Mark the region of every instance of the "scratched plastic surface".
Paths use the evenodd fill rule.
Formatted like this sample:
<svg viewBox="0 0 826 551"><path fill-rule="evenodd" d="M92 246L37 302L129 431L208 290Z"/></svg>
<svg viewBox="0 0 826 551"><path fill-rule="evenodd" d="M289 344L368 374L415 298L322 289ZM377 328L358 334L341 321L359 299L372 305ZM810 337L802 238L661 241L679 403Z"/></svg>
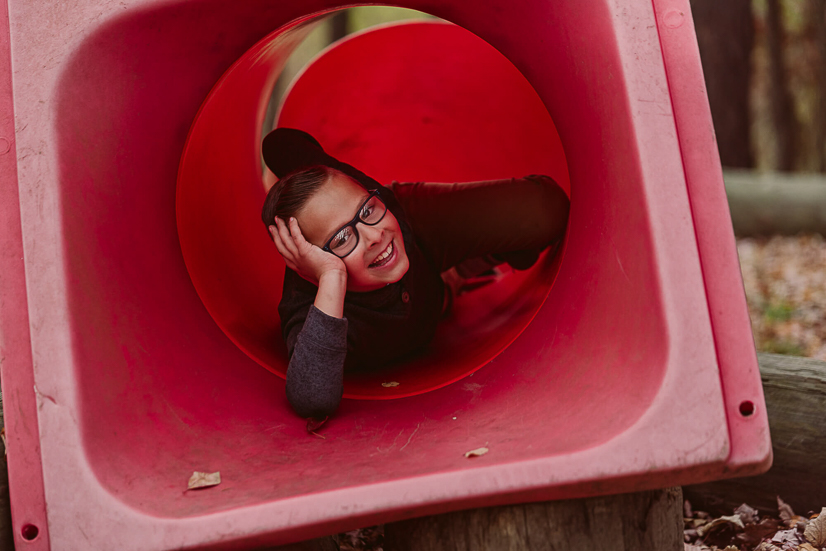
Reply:
<svg viewBox="0 0 826 551"><path fill-rule="evenodd" d="M513 172L547 172L570 184L573 211L563 261L548 261L483 298L467 299L467 312L481 312L465 333L435 349L430 366L442 362L446 369L428 373L407 366L409 386L421 385L416 395L391 400L344 400L337 416L322 429L324 439L307 434L284 400L283 356L261 343L278 342L273 308L278 298L280 265L256 216L264 193L259 145L268 93L288 55L309 29L307 17L338 6L330 1L102 0L36 3L8 0L0 97L6 106L0 137L8 137L10 154L0 154L3 272L0 282L4 367L2 372L17 549L242 549L297 540L385 521L467 507L610 493L757 472L768 467L769 433L687 0L525 2L503 9L498 3L440 2L434 13L488 42L520 71L543 105L509 90L452 88L446 78L421 82L456 106L456 89L471 115L429 103L379 102L365 91L327 114L347 117L360 141L352 148L338 123L327 128L296 83L279 124L305 126L337 154L382 180L430 178L444 180L507 176ZM405 59L403 35L416 25L376 31L381 47L369 48L405 60L396 67L401 79L420 70L429 50ZM221 471L222 484L194 492L184 492L191 471ZM466 141L446 140L474 120L486 97L506 96L492 105ZM433 75L470 72L471 61L449 65L452 54L426 63ZM371 165L370 150L400 146L414 154ZM345 67L369 72L364 52L339 50ZM410 105L405 136L396 135L382 112L396 117ZM430 109L441 129L429 137L416 108ZM214 287L196 254L212 253ZM305 74L308 83L324 80L322 60ZM483 62L478 69L500 77L506 66ZM474 58L491 54L482 43L461 54ZM463 453L487 444L489 454L468 460ZM742 416L739 405L750 401L753 415ZM426 3L410 0L404 7L424 8Z"/></svg>

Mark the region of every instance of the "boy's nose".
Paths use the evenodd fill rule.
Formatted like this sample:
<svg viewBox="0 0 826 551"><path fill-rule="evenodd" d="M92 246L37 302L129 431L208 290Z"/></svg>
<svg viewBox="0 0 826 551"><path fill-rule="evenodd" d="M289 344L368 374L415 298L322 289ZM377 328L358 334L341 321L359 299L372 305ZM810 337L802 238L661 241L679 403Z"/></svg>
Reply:
<svg viewBox="0 0 826 551"><path fill-rule="evenodd" d="M359 224L359 232L365 243L365 245L368 250L381 242L383 238L383 230L377 226L370 226L363 224Z"/></svg>

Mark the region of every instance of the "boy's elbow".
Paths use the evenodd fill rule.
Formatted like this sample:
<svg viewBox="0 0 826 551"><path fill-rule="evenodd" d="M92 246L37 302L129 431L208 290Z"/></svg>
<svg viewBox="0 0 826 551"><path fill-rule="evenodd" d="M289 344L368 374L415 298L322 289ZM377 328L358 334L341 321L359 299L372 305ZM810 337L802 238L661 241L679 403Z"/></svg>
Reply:
<svg viewBox="0 0 826 551"><path fill-rule="evenodd" d="M288 375L286 391L288 401L295 412L303 418L313 418L320 419L330 416L338 409L342 396L342 388L325 388L314 385L303 385L291 380Z"/></svg>

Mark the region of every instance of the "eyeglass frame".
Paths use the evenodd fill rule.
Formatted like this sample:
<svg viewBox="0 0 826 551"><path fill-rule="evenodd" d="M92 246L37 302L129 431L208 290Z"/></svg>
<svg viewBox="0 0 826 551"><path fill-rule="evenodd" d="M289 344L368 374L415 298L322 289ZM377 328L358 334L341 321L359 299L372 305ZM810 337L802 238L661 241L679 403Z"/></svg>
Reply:
<svg viewBox="0 0 826 551"><path fill-rule="evenodd" d="M358 209L356 214L350 222L340 227L327 241L322 248L322 250L342 259L345 258L357 248L360 240L360 235L356 225L361 223L367 226L374 226L380 223L386 215L389 210L386 203L382 200L379 189L373 189ZM340 256L333 252L329 245L335 239L337 235L348 227L352 227L356 238L356 242L352 249L343 256ZM378 220L372 223L368 223L361 219L361 212L366 205L373 197L377 198L385 208L384 212Z"/></svg>

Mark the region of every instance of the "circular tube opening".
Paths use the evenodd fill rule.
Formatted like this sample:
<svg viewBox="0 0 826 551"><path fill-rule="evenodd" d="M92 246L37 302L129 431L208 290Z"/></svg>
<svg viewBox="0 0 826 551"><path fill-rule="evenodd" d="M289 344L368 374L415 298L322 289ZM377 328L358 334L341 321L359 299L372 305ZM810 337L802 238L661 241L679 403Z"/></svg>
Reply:
<svg viewBox="0 0 826 551"><path fill-rule="evenodd" d="M303 129L313 134L332 155L355 166L379 181L476 181L540 173L550 175L568 191L569 178L562 144L543 102L520 72L488 43L462 28L439 20L383 26L358 33L332 45L304 69L288 91L277 116L276 125ZM247 52L224 76L205 101L191 129L180 167L177 194L178 231L186 264L198 294L219 326L245 353L270 370L284 377L288 361L280 333L277 311L285 267L259 218L264 196L274 177L261 169L260 143L272 88L292 52L317 20L304 20L278 30ZM374 374L345 375L345 398L380 399L404 397L439 388L473 373L507 347L529 324L544 302L559 266L562 254L546 255L530 270L505 274L500 281L457 297L451 315L443 321L430 348L419 358Z"/></svg>

